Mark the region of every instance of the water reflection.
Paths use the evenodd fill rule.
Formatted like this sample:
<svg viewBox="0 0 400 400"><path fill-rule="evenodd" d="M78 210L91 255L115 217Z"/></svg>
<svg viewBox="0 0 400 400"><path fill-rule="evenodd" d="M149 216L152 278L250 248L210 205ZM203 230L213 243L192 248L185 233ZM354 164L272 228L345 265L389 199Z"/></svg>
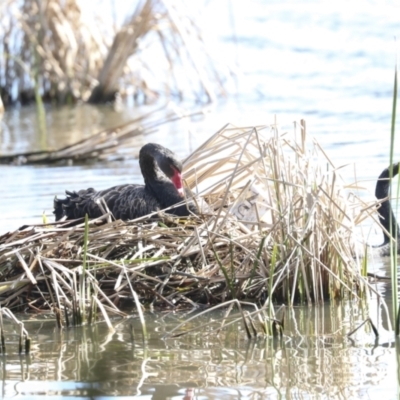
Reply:
<svg viewBox="0 0 400 400"><path fill-rule="evenodd" d="M133 119L131 111L125 108L117 109L109 105L101 106L94 106L86 104L58 107L46 105L46 129L44 133L40 126L40 121L35 106L18 107L10 109L2 116L2 120L0 126L0 154L10 154L43 150L53 150L71 144L96 133L104 129L111 128L118 126ZM143 107L142 113L146 111L151 107Z"/></svg>
<svg viewBox="0 0 400 400"><path fill-rule="evenodd" d="M2 397L18 396L29 398L70 396L74 397L135 396L148 399L179 398L189 399L196 398L298 398L306 397L373 398L377 392L396 393L397 383L395 360L396 349L393 340L377 339L366 325L349 339L345 336L368 315L366 304L343 303L306 308L295 308L287 313L284 339L262 338L252 341L247 340L243 326L239 323L228 327L217 336L211 325L204 325L211 321L220 322L222 314L214 314L189 323L189 327L198 326L197 333L166 340L162 339L163 335L189 316L181 313L146 314L150 340L144 344L140 333L141 329L137 317L115 322L115 332L109 332L103 323L90 327L61 330L54 328L55 322L50 320L34 321L25 324L34 340L30 357L16 355L17 341L11 339L15 333L11 326L7 326L7 356L2 358ZM135 340L131 341L131 324L136 334Z"/></svg>

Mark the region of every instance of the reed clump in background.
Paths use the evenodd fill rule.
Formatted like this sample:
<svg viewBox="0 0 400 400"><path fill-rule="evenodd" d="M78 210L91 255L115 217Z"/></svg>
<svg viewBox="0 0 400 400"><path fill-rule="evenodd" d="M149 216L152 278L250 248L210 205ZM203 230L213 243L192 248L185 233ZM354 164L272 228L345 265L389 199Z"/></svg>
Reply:
<svg viewBox="0 0 400 400"><path fill-rule="evenodd" d="M358 296L369 286L361 273L361 261L355 257L356 243L355 227L367 216L361 210L364 205L355 195L349 195L336 170L317 143L307 146L305 127L293 135L281 134L275 126L234 127L226 125L184 161L185 181L203 212L187 219L175 218L159 212L157 220L116 221L109 215L71 227L68 222L26 228L0 236L0 288L1 304L10 307L28 307L35 310L72 309L78 304L90 303L102 308L104 316L109 312L120 313L126 303L137 297L142 302L164 307L180 307L217 304L229 299L248 300L262 305L274 299L292 304L298 300L311 304L329 299Z"/></svg>
<svg viewBox="0 0 400 400"><path fill-rule="evenodd" d="M44 100L60 103L69 103L81 100L97 103L113 100L118 92L123 96L130 93L138 103L154 102L159 96L186 98L207 102L224 92L222 74L216 70L201 38L201 32L182 1L141 0L136 2L135 8L122 24L117 24L104 11L100 19L100 9L94 5L84 8L78 0L51 0L47 1L27 0L21 1L7 0L0 7L1 14L0 53L1 97L5 106L15 102L28 103L41 96ZM129 14L130 9L125 5Z"/></svg>

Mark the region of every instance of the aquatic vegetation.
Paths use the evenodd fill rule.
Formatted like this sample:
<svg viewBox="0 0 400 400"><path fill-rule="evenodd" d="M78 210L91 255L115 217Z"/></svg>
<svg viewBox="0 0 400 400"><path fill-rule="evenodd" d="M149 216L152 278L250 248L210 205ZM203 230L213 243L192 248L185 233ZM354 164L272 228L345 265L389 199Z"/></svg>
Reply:
<svg viewBox="0 0 400 400"><path fill-rule="evenodd" d="M166 2L155 0L138 1L135 8L123 23L119 24L109 16L105 3L100 7L84 7L78 0L39 2L35 0L6 0L0 7L3 28L0 34L0 73L2 84L0 95L5 106L15 102L26 103L40 100L68 104L81 100L97 103L114 100L117 93L122 96L131 96L136 103L153 103L160 97L187 98L201 102L209 102L225 92L223 86L224 76L217 69L202 39L201 30L183 1Z"/></svg>
<svg viewBox="0 0 400 400"><path fill-rule="evenodd" d="M396 238L395 240L390 242L391 270L391 277L392 293L398 293L398 274L397 267L398 269L397 257L399 236L398 227L390 226L390 235ZM398 68L396 63L395 69L392 102L391 134L390 147L390 164L393 165L394 159L395 138L396 126L396 122L398 87ZM400 333L400 311L398 303L398 297L394 294L392 297L392 302L393 310L398 310L395 314L395 330L397 337ZM394 169L392 166L389 170L389 178L391 179L394 175ZM391 214L389 218L389 222L392 226L394 216ZM398 185L397 196L397 205L398 205L400 190Z"/></svg>

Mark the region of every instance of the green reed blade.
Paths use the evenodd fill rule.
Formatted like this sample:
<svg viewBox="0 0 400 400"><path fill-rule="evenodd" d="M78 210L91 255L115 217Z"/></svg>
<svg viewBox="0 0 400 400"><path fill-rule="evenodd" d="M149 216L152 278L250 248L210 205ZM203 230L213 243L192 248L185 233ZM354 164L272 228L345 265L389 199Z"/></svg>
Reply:
<svg viewBox="0 0 400 400"><path fill-rule="evenodd" d="M392 289L392 299L393 309L395 313L398 308L398 299L397 295L398 291L397 274L397 231L392 233L392 214L390 214L390 236L395 238L395 243L390 240L391 277ZM395 70L394 83L392 105L391 130L390 151L390 164L389 177L392 181L393 173L393 159L395 140L396 111L397 105L397 89L398 85L397 80L397 64L396 62ZM395 331L396 335L399 335L400 331L399 324L395 323ZM397 204L398 206L399 189L398 187L397 194ZM395 315L395 322L398 320L398 316ZM391 186L390 188L390 196L391 194Z"/></svg>
<svg viewBox="0 0 400 400"><path fill-rule="evenodd" d="M217 262L219 266L222 271L225 278L233 299L236 298L234 289L233 284L233 279L234 278L230 279L228 273L226 269L223 265L218 255L213 246L212 245L214 255Z"/></svg>

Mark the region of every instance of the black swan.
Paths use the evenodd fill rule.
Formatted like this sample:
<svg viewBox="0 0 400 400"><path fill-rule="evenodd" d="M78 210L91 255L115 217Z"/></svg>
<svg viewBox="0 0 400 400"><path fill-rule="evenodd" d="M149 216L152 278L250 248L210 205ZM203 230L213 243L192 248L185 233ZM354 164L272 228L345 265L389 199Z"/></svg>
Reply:
<svg viewBox="0 0 400 400"><path fill-rule="evenodd" d="M184 193L181 174L182 164L171 151L158 144L148 143L141 148L139 155L139 162L145 185L129 184L115 186L105 190L97 191L92 188L75 192L66 191L67 197L63 199L54 198L54 211L56 222L64 217L69 220L84 217L87 213L89 218L96 218L104 214L98 203L102 197L116 219L128 220L138 218L155 211L170 207L178 203L182 203L166 211L177 216L188 216L191 212L196 213L196 208L193 203L187 204L183 203Z"/></svg>
<svg viewBox="0 0 400 400"><path fill-rule="evenodd" d="M400 238L400 233L398 224L392 209L391 203L388 197L389 193L390 179L390 166L389 168L384 169L380 175L376 184L375 195L378 200L387 199L382 202L380 207L378 210L380 222L387 232L391 233L394 238L397 232L398 241ZM384 256L390 255L390 236L383 230L384 242L380 245L376 246L372 246L379 255ZM399 162L393 165L392 177L396 176L399 171ZM400 244L399 242L397 250L400 255Z"/></svg>

